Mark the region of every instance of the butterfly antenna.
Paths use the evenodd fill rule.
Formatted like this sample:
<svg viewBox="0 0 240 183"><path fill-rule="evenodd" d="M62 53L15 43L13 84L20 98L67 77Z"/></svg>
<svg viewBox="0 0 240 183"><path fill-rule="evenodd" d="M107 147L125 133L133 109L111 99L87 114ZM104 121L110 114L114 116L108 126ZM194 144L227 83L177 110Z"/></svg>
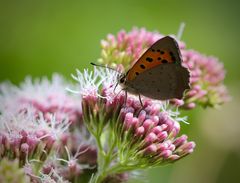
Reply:
<svg viewBox="0 0 240 183"><path fill-rule="evenodd" d="M185 23L183 21L180 25L177 35L177 39L180 40L181 40L182 35L185 27Z"/></svg>
<svg viewBox="0 0 240 183"><path fill-rule="evenodd" d="M117 82L115 85L113 92L115 93L115 91L119 83Z"/></svg>
<svg viewBox="0 0 240 183"><path fill-rule="evenodd" d="M112 70L116 72L120 73L122 72L120 72L115 69L105 65L98 64L91 62L90 64L94 66L106 68Z"/></svg>

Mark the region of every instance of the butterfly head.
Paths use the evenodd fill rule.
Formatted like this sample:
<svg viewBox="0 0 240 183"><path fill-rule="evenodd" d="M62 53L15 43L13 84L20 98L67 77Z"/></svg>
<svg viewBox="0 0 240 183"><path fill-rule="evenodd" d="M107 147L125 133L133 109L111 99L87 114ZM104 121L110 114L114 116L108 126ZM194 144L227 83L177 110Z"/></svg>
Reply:
<svg viewBox="0 0 240 183"><path fill-rule="evenodd" d="M125 73L121 73L120 75L119 73L117 80L119 85L124 86L126 82L126 74Z"/></svg>
<svg viewBox="0 0 240 183"><path fill-rule="evenodd" d="M128 73L129 72L125 73L122 73L119 71L113 68L106 66L93 63L90 64L98 67L100 67L107 68L116 72L118 72L117 78L117 82L115 87L114 90L115 90L118 84L123 87L125 88L127 80L127 77L126 77Z"/></svg>

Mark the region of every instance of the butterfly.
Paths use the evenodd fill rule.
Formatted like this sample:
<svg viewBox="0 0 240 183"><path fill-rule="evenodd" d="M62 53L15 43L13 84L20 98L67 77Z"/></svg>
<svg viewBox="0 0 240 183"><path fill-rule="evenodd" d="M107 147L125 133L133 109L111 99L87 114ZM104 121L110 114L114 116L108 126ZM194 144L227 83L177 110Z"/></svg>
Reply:
<svg viewBox="0 0 240 183"><path fill-rule="evenodd" d="M185 90L190 88L189 83L190 74L187 68L182 66L182 58L180 50L178 44L175 39L169 36L167 36L162 38L157 41L149 48L143 54L127 72L119 75L118 78L118 84L120 84L127 95L127 92L139 95L140 102L142 104L140 95L150 98L160 100L166 100L175 98L180 99L182 98Z"/></svg>

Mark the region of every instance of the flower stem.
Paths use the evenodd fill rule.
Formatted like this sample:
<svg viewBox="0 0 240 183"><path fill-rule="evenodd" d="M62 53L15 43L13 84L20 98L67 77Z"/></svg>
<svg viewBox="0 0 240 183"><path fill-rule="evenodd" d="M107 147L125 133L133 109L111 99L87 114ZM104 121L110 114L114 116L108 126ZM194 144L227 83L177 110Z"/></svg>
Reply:
<svg viewBox="0 0 240 183"><path fill-rule="evenodd" d="M106 134L107 136L108 141L107 142L110 147L109 148L106 153L103 148L104 139L102 142L101 139L101 135L97 136L95 136L97 142L98 148L98 171L96 175L94 177L92 182L95 183L100 183L110 174L108 173L109 167L112 161L116 158L116 154L114 152L113 154L115 147L116 149L116 143L117 141L115 136L114 133L109 132L109 133ZM110 138L110 135L112 137Z"/></svg>

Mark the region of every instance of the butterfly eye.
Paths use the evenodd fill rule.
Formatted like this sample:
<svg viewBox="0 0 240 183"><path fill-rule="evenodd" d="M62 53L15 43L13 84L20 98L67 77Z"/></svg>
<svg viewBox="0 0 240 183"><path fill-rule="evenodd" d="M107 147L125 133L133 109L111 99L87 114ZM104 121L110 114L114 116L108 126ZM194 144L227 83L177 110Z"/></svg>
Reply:
<svg viewBox="0 0 240 183"><path fill-rule="evenodd" d="M125 82L125 78L122 77L120 80L120 83L124 83Z"/></svg>

